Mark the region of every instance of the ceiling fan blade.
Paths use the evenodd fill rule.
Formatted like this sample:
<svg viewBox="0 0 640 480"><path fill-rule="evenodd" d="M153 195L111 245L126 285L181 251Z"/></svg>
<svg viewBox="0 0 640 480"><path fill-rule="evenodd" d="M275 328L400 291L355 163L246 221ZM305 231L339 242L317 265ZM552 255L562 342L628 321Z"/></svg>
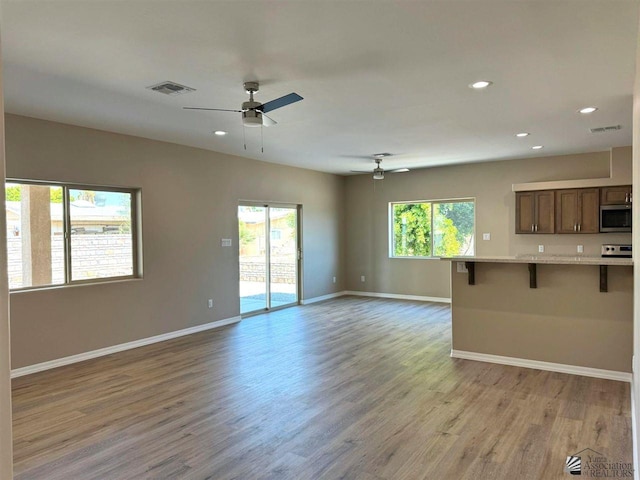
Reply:
<svg viewBox="0 0 640 480"><path fill-rule="evenodd" d="M212 108L192 107L183 107L183 109L194 110L215 111L222 111L229 112L242 113L243 111L244 110L240 110L220 109Z"/></svg>
<svg viewBox="0 0 640 480"><path fill-rule="evenodd" d="M302 100L304 98L295 93L291 93L284 96L268 102L264 104L256 110L266 113L271 111Z"/></svg>
<svg viewBox="0 0 640 480"><path fill-rule="evenodd" d="M262 116L263 126L267 127L272 126L277 124L277 122L271 118L266 115L267 114L262 113Z"/></svg>
<svg viewBox="0 0 640 480"><path fill-rule="evenodd" d="M386 172L395 173L401 173L408 172L411 170L407 168L397 168L399 169L389 170Z"/></svg>
<svg viewBox="0 0 640 480"><path fill-rule="evenodd" d="M350 172L355 173L370 173L368 174L372 173L372 170L363 171L361 170L350 170Z"/></svg>

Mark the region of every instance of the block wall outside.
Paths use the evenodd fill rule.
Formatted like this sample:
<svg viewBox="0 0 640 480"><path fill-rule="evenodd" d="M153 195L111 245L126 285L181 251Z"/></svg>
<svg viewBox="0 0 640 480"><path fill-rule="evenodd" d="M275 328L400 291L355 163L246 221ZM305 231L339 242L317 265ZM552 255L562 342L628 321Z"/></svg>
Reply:
<svg viewBox="0 0 640 480"><path fill-rule="evenodd" d="M97 234L95 235L75 235L72 239L72 277L74 280L132 275L132 243L130 234ZM22 260L22 239L18 236L9 236L7 240L8 260L8 274L10 288L22 288L23 269ZM59 284L64 283L64 244L62 235L54 235L51 240L52 262L52 284Z"/></svg>

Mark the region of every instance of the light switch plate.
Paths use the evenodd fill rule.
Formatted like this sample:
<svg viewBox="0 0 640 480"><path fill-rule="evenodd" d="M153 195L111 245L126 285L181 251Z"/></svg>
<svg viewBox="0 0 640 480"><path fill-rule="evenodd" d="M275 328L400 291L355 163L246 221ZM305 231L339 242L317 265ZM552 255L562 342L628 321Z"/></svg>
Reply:
<svg viewBox="0 0 640 480"><path fill-rule="evenodd" d="M482 237L484 241L492 240L491 239L491 234L489 233L483 233L483 237Z"/></svg>
<svg viewBox="0 0 640 480"><path fill-rule="evenodd" d="M228 247L232 246L232 239L222 238L221 241L221 246L224 247Z"/></svg>

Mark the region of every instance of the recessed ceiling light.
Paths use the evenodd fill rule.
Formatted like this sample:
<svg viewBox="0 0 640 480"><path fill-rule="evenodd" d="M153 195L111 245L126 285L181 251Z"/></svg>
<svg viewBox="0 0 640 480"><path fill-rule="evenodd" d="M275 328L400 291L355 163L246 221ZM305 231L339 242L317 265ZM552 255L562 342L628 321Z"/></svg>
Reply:
<svg viewBox="0 0 640 480"><path fill-rule="evenodd" d="M598 110L598 108L596 107L586 107L579 110L579 113L585 114L589 114L594 112Z"/></svg>
<svg viewBox="0 0 640 480"><path fill-rule="evenodd" d="M213 133L218 136L223 136L227 134L227 132L226 131L218 130L216 131L213 132Z"/></svg>
<svg viewBox="0 0 640 480"><path fill-rule="evenodd" d="M493 82L484 80L482 81L478 81L471 84L469 86L474 89L482 89L486 88L491 85L493 84L491 83Z"/></svg>
<svg viewBox="0 0 640 480"><path fill-rule="evenodd" d="M543 146L541 145L538 145L530 147L535 150L538 150L543 148Z"/></svg>
<svg viewBox="0 0 640 480"><path fill-rule="evenodd" d="M523 132L515 134L516 137L525 137L530 135L531 134L526 132Z"/></svg>

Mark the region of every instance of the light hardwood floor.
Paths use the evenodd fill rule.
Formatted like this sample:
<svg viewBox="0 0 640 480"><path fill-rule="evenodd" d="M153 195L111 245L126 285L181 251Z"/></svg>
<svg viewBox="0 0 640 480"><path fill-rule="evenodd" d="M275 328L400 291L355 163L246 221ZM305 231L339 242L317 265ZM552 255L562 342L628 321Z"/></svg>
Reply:
<svg viewBox="0 0 640 480"><path fill-rule="evenodd" d="M367 298L346 297L322 303L297 307L245 319L239 324L132 350L14 380L14 433L16 478L56 480L114 479L357 479L370 480L393 479L468 480L475 479L569 479L571 475L562 472L566 456L588 447L605 454L610 461L632 462L629 384L450 358L450 310L448 305Z"/></svg>

